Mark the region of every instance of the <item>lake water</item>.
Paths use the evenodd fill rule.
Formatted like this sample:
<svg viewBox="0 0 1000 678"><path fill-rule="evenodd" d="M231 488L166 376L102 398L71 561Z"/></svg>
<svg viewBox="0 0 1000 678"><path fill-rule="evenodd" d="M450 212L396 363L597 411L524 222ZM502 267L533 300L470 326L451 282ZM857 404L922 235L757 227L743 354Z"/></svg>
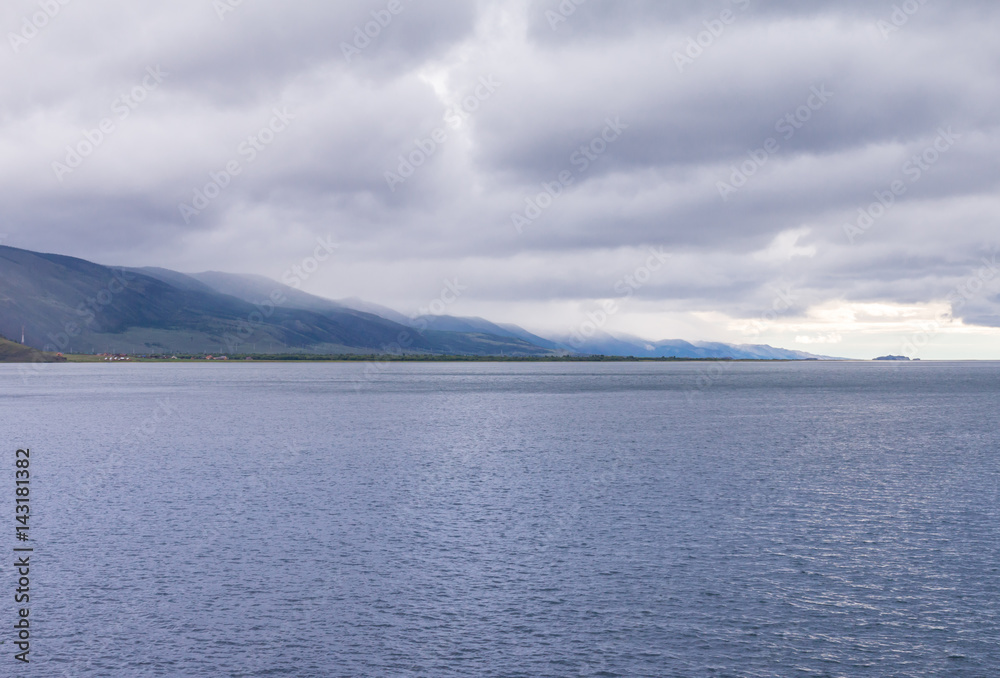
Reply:
<svg viewBox="0 0 1000 678"><path fill-rule="evenodd" d="M986 676L1000 671L1000 363L925 363L899 364L854 363L704 364L398 364L374 368L356 364L110 364L0 367L0 442L5 466L0 504L7 507L6 562L14 543L13 458L17 447L31 447L31 666L18 676ZM4 567L0 675L13 668L14 570Z"/></svg>

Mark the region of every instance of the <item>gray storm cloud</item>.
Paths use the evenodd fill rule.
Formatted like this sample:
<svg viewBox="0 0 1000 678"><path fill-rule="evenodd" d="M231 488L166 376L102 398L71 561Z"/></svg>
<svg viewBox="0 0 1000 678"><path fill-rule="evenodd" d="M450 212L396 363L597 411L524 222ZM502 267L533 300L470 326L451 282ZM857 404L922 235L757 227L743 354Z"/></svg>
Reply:
<svg viewBox="0 0 1000 678"><path fill-rule="evenodd" d="M995 287L961 303L948 296L994 255L998 237L998 74L1000 10L994 3L864 2L440 1L381 0L369 2L180 1L150 8L103 1L15 0L1 8L0 81L8 95L0 105L0 232L12 246L74 255L106 263L279 274L320 236L332 235L340 244L341 264L313 280L313 293L419 306L451 275L466 276L465 310L529 304L602 298L647 247L664 247L676 257L669 269L636 292L646 309L750 317L773 300L775 286L795 284L798 300L782 313L794 317L829 302L918 304L945 300L966 323L997 327L1000 309ZM276 110L288 112L280 129L271 124Z"/></svg>

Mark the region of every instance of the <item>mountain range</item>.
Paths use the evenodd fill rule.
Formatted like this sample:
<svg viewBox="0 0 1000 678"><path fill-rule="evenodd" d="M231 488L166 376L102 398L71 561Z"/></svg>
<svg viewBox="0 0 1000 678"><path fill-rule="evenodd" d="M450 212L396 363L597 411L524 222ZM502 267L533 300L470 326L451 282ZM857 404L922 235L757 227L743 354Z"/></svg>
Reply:
<svg viewBox="0 0 1000 678"><path fill-rule="evenodd" d="M615 356L800 360L826 357L770 347L670 341L650 343L638 338L598 332L584 342L538 336L516 325L495 323L479 318L432 315L409 317L391 309L356 298L336 301L312 295L262 276L210 272L187 274L161 268L109 267L72 257L0 246L0 335L18 339L23 333L27 347L65 353L206 354L343 354L396 353L417 354L543 356L583 354Z"/></svg>

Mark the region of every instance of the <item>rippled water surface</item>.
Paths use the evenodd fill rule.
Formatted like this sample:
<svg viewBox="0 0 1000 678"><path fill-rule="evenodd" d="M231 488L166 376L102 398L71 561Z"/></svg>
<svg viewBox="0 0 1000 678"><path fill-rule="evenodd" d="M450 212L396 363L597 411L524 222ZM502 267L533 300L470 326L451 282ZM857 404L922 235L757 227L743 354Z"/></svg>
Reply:
<svg viewBox="0 0 1000 678"><path fill-rule="evenodd" d="M0 440L6 461L8 521L13 524L13 451L26 445L32 452L32 663L27 676L994 676L1000 671L1000 430L1000 364L460 364L258 364L64 365L31 371L0 365ZM7 567L0 615L12 629L14 579ZM11 666L11 631L0 636L0 675Z"/></svg>

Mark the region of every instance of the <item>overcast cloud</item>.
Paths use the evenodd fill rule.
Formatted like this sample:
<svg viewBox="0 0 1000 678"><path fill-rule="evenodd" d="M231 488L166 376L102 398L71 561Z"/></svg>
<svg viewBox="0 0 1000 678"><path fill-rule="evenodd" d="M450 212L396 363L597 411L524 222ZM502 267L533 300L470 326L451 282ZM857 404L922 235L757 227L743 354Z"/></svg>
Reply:
<svg viewBox="0 0 1000 678"><path fill-rule="evenodd" d="M334 298L357 296L411 312L437 298L444 280L458 279L468 289L447 312L521 324L535 331L568 335L602 299L619 298L623 279L633 292L605 328L653 339L752 341L854 358L906 351L925 358L1000 358L1000 194L1000 42L1000 7L994 2L729 1L407 0L357 2L182 0L151 6L94 0L10 0L0 10L5 43L0 46L0 229L5 244L114 264L281 275L310 254L318 237L333 236L338 254L305 282L304 290ZM650 249L671 255L667 264L645 276Z"/></svg>

